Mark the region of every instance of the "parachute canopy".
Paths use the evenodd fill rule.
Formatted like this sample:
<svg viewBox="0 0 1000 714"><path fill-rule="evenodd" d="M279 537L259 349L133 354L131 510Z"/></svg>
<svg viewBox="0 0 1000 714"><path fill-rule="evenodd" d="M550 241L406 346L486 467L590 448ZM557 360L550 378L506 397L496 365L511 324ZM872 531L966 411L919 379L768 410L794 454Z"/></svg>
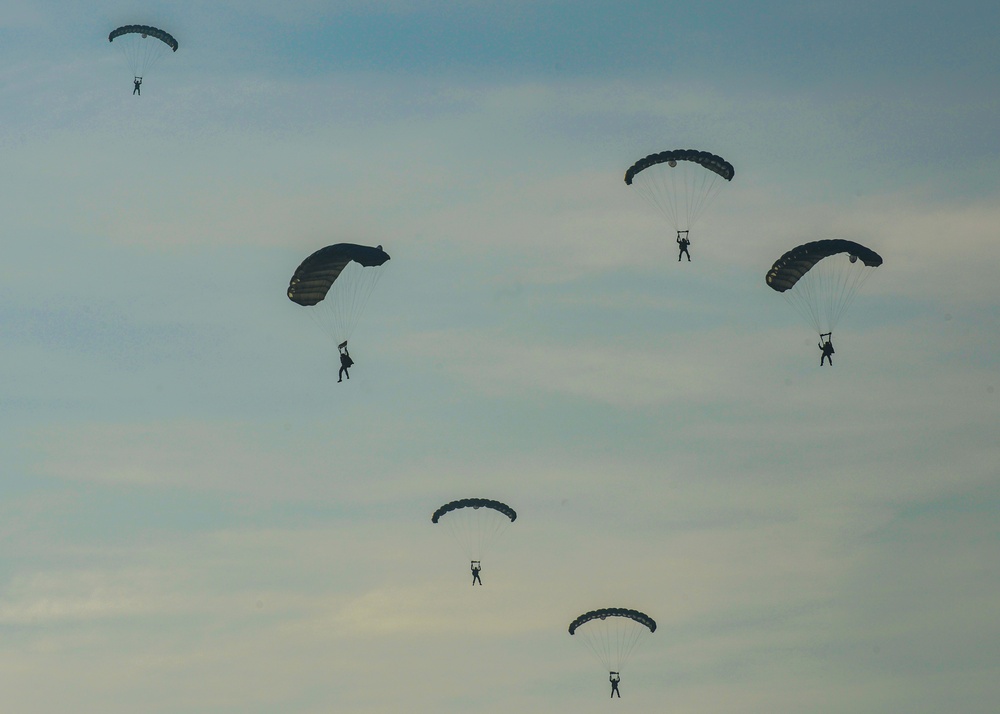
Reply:
<svg viewBox="0 0 1000 714"><path fill-rule="evenodd" d="M621 672L623 666L639 641L656 630L656 623L651 617L637 610L622 608L604 608L583 613L569 624L569 635L579 634L608 671Z"/></svg>
<svg viewBox="0 0 1000 714"><path fill-rule="evenodd" d="M178 48L178 44L175 38L167 32L151 26L145 25L125 25L114 30L110 33L108 38L109 42L113 42L113 40L124 35L135 34L139 34L141 39L154 38L159 40L166 44L172 51L176 52Z"/></svg>
<svg viewBox="0 0 1000 714"><path fill-rule="evenodd" d="M679 232L689 231L716 196L724 183L732 180L734 173L733 165L721 157L705 151L690 149L675 149L652 154L640 159L625 172L625 185L634 186L643 198L664 216L673 229Z"/></svg>
<svg viewBox="0 0 1000 714"><path fill-rule="evenodd" d="M382 273L382 266L390 259L381 246L370 247L347 243L341 243L325 247L313 253L300 264L291 278L287 292L288 298L296 304L311 308L310 312L339 343L349 338L355 327L362 311Z"/></svg>
<svg viewBox="0 0 1000 714"><path fill-rule="evenodd" d="M466 498L444 504L432 514L432 523L443 521L470 560L479 560L517 517L515 510L508 505L496 500L477 498Z"/></svg>
<svg viewBox="0 0 1000 714"><path fill-rule="evenodd" d="M731 181L734 176L734 168L731 163L718 156L708 152L690 149L678 149L665 151L649 155L639 160L625 172L625 181L626 185L632 185L634 177L644 170L657 165L667 163L671 168L675 168L678 161L687 161L697 164L717 174L726 180Z"/></svg>
<svg viewBox="0 0 1000 714"><path fill-rule="evenodd" d="M452 511L465 508L477 509L482 508L492 509L500 513L510 519L510 523L517 519L516 512L509 506L501 502L494 500L478 498L467 498L450 502L437 509L432 516L432 522L437 523L442 516Z"/></svg>
<svg viewBox="0 0 1000 714"><path fill-rule="evenodd" d="M882 257L870 249L852 241L844 240L822 240L804 244L782 255L767 273L766 279L768 286L779 292L784 292L790 289L821 260L842 253L848 254L850 263L855 263L858 259L867 267L879 267L883 261ZM850 260L851 256L857 260Z"/></svg>
<svg viewBox="0 0 1000 714"><path fill-rule="evenodd" d="M574 635L577 629L581 626L589 622L596 620L605 620L612 617L619 618L627 618L632 620L647 628L651 633L656 631L656 623L651 617L639 611L630 609L620 608L605 608L587 612L581 615L571 622L569 626L569 634Z"/></svg>
<svg viewBox="0 0 1000 714"><path fill-rule="evenodd" d="M125 25L114 30L109 34L108 40L121 50L134 76L141 78L169 50L176 52L178 48L178 42L171 34L158 28L146 25Z"/></svg>
<svg viewBox="0 0 1000 714"><path fill-rule="evenodd" d="M853 300L857 292L883 260L879 254L856 242L840 239L831 239L805 243L785 253L772 266L765 276L767 285L784 296L819 333L831 332Z"/></svg>

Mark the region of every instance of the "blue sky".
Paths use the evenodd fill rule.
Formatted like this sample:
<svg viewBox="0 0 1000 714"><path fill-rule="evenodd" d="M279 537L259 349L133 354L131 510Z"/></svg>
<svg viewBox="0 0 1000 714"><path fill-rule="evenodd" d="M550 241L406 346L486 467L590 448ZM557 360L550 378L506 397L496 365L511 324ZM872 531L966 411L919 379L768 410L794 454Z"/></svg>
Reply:
<svg viewBox="0 0 1000 714"><path fill-rule="evenodd" d="M717 3L413 2L185 3L0 3L0 193L5 255L0 271L0 543L0 709L21 712L603 712L609 688L601 664L565 628L581 611L614 605L647 611L660 625L629 660L617 709L686 712L986 712L998 697L998 343L997 10L982 3ZM762 279L772 261L799 242L848 237L886 258L837 329L836 367L819 369L815 333ZM353 337L351 382L336 384L335 343L283 295L292 272L305 255L334 242L381 243L392 257ZM692 263L677 265L669 227L621 182L626 167L653 150L699 147L730 159L737 172L698 224ZM475 495L506 501L520 514L484 562L484 588L469 589L466 557L429 517L442 502ZM181 45L145 77L142 97L132 97L130 70L105 37L126 22L169 28Z"/></svg>

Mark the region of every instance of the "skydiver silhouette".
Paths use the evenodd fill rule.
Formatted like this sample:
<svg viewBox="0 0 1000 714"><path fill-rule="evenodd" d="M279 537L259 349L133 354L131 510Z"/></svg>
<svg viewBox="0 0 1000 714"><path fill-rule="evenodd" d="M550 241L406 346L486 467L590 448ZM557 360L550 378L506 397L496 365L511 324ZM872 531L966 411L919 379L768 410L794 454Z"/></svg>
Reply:
<svg viewBox="0 0 1000 714"><path fill-rule="evenodd" d="M345 344L339 345L340 353L340 360L341 366L338 373L338 383L343 381L343 377L345 376L350 379L348 370L354 363L350 356Z"/></svg>
<svg viewBox="0 0 1000 714"><path fill-rule="evenodd" d="M140 87L142 82L142 78L138 76L134 78L134 86L133 95L137 94L141 96L141 91Z"/></svg>
<svg viewBox="0 0 1000 714"><path fill-rule="evenodd" d="M832 333L820 333L820 343L818 343L818 347L821 351L821 360L820 364L822 367L826 359L831 367L832 365L832 356L835 352L832 342ZM825 342L823 341L824 337L826 338Z"/></svg>
<svg viewBox="0 0 1000 714"><path fill-rule="evenodd" d="M691 262L691 257L687 247L691 244L688 238L688 231L677 231L677 236L676 241L679 247L678 262L680 262L683 255L687 255L688 262Z"/></svg>
<svg viewBox="0 0 1000 714"><path fill-rule="evenodd" d="M482 587L482 582L479 574L481 570L480 561L471 561L471 569L473 580L471 585L475 586L477 580Z"/></svg>
<svg viewBox="0 0 1000 714"><path fill-rule="evenodd" d="M611 671L609 675L609 680L611 684L611 698L615 698L614 697L616 693L620 699L621 697L620 692L618 688L618 684L620 680L620 676L618 672Z"/></svg>

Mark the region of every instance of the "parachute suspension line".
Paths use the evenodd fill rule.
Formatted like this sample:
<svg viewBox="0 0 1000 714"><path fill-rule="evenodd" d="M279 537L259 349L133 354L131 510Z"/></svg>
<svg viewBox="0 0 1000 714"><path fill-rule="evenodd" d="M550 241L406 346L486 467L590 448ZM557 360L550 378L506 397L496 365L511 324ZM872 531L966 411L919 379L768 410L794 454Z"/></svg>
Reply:
<svg viewBox="0 0 1000 714"><path fill-rule="evenodd" d="M685 169L693 174L686 185L691 188L687 206L689 221L689 228L693 226L700 217L706 207L712 202L722 186L722 178L717 174L711 171L703 171L694 172L694 166Z"/></svg>
<svg viewBox="0 0 1000 714"><path fill-rule="evenodd" d="M684 169L669 169L665 167L653 167L635 175L632 185L637 189L644 199L661 213L675 229L686 227L679 224L678 219L678 203L680 199L678 185L681 191L686 192L686 184L678 178Z"/></svg>
<svg viewBox="0 0 1000 714"><path fill-rule="evenodd" d="M381 277L383 270L359 267L355 264L348 266L345 270L357 271L357 275L351 275L349 281L342 286L342 293L331 289L337 294L330 296L335 298L332 308L336 314L334 319L343 331L343 340L350 338L367 303ZM334 288L338 287L335 282Z"/></svg>
<svg viewBox="0 0 1000 714"><path fill-rule="evenodd" d="M134 76L141 79L170 49L167 45L158 39L151 37L143 37L139 34L121 35L111 43L117 45L131 70Z"/></svg>
<svg viewBox="0 0 1000 714"><path fill-rule="evenodd" d="M637 188L640 195L666 217L675 230L690 230L707 207L721 190L723 179L717 174L689 161L678 161L676 166L672 167L666 164L651 167L635 175L631 184Z"/></svg>
<svg viewBox="0 0 1000 714"><path fill-rule="evenodd" d="M475 508L467 507L452 511L442 516L441 520L447 524L450 533L470 560L479 560L505 531L511 522L508 517L492 509L485 507Z"/></svg>
<svg viewBox="0 0 1000 714"><path fill-rule="evenodd" d="M869 268L847 271L850 275L846 276L841 284L838 300L839 308L835 313L833 317L833 323L836 324L846 310L853 302L856 295L862 286L864 285L874 272L874 270Z"/></svg>
<svg viewBox="0 0 1000 714"><path fill-rule="evenodd" d="M796 283L795 287L782 293L786 300L820 333L825 333L833 330L846 310L850 306L859 290L870 277L874 270L860 265L850 263L847 255L840 254L818 262Z"/></svg>
<svg viewBox="0 0 1000 714"><path fill-rule="evenodd" d="M648 630L643 626L630 619L617 617L609 617L604 620L598 620L581 626L576 632L583 637L587 645L609 671L618 671L627 661L639 641Z"/></svg>
<svg viewBox="0 0 1000 714"><path fill-rule="evenodd" d="M323 334L337 344L347 340L339 337L340 332L337 328L335 320L333 317L333 311L327 307L321 302L316 305L306 307L306 313L309 317L319 328Z"/></svg>
<svg viewBox="0 0 1000 714"><path fill-rule="evenodd" d="M631 621L628 626L616 628L616 644L619 654L619 666L623 665L628 659L642 635L649 631L644 628Z"/></svg>
<svg viewBox="0 0 1000 714"><path fill-rule="evenodd" d="M587 645L607 669L613 671L613 668L616 664L612 655L612 649L610 640L605 631L605 636L599 636L594 633L584 633L583 638Z"/></svg>
<svg viewBox="0 0 1000 714"><path fill-rule="evenodd" d="M116 46L118 50L126 62L129 68L133 73L134 76L139 76L138 69L138 65L135 59L131 55L130 51L125 42L112 42L112 44Z"/></svg>
<svg viewBox="0 0 1000 714"><path fill-rule="evenodd" d="M307 314L337 344L350 339L357 325L367 303L381 277L383 271L381 267L376 269L363 267L355 263L350 263L329 290L326 298L319 303L307 307Z"/></svg>

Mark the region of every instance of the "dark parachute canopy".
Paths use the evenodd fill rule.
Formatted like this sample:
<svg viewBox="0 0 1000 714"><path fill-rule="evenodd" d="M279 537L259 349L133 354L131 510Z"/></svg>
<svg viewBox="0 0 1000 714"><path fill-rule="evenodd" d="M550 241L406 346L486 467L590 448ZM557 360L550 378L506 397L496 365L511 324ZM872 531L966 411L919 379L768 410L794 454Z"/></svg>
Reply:
<svg viewBox="0 0 1000 714"><path fill-rule="evenodd" d="M466 498L447 503L438 508L432 515L432 523L444 522L446 526L465 554L470 560L479 561L517 517L515 510L508 505L496 500L480 498Z"/></svg>
<svg viewBox="0 0 1000 714"><path fill-rule="evenodd" d="M478 498L466 498L446 503L435 511L432 516L432 522L437 524L441 517L447 513L460 509L467 508L477 509L484 508L492 509L504 515L512 522L516 520L517 515L513 508L501 502L495 500Z"/></svg>
<svg viewBox="0 0 1000 714"><path fill-rule="evenodd" d="M805 243L785 253L772 265L765 278L768 286L783 295L820 334L832 331L860 288L883 261L878 253L856 242L840 239L830 239Z"/></svg>
<svg viewBox="0 0 1000 714"><path fill-rule="evenodd" d="M639 641L656 630L656 623L651 617L637 610L622 608L604 608L583 613L569 624L570 636L579 633L580 637L599 659L607 671L620 672Z"/></svg>
<svg viewBox="0 0 1000 714"><path fill-rule="evenodd" d="M178 48L178 42L172 35L161 29L146 25L125 25L114 30L108 35L108 40L121 51L134 77L142 78L166 53L168 49L176 52Z"/></svg>
<svg viewBox="0 0 1000 714"><path fill-rule="evenodd" d="M344 270L352 261L363 267L379 267L390 259L380 245L374 248L348 243L342 243L325 247L313 253L301 263L292 276L287 293L290 300L304 306L315 305L327 297L328 292Z"/></svg>
<svg viewBox="0 0 1000 714"><path fill-rule="evenodd" d="M637 610L621 608L605 608L587 612L581 615L571 622L569 626L569 634L574 635L576 631L581 625L594 620L605 620L610 617L628 618L648 628L651 633L656 631L656 623L651 617Z"/></svg>
<svg viewBox="0 0 1000 714"><path fill-rule="evenodd" d="M311 309L309 314L314 317L340 342L348 339L356 325L361 313L382 273L382 267L390 258L381 246L371 247L348 243L341 243L325 247L313 253L300 264L291 278L287 292L288 298L297 304Z"/></svg>
<svg viewBox="0 0 1000 714"><path fill-rule="evenodd" d="M821 260L844 252L858 260L868 267L879 267L883 261L882 257L870 249L855 242L840 239L809 242L797 247L781 256L767 273L766 279L768 286L779 292L784 292L790 289L811 269Z"/></svg>
<svg viewBox="0 0 1000 714"><path fill-rule="evenodd" d="M626 171L625 180L626 185L632 185L634 177L643 170L659 164L681 161L689 161L700 165L713 172L730 182L734 176L734 166L721 157L708 152L690 149L679 149L677 150L669 150L649 155L639 160Z"/></svg>
<svg viewBox="0 0 1000 714"><path fill-rule="evenodd" d="M635 163L625 172L625 184L634 187L645 200L664 216L675 231L682 232L690 230L717 195L724 183L732 180L734 173L733 165L721 157L705 151L690 149L675 149L648 155Z"/></svg>
<svg viewBox="0 0 1000 714"><path fill-rule="evenodd" d="M160 40L168 46L172 51L176 52L178 48L178 43L174 37L168 33L164 31L154 27L146 25L126 25L113 30L108 37L109 43L121 36L131 34L137 34L141 35L141 40L150 37Z"/></svg>

